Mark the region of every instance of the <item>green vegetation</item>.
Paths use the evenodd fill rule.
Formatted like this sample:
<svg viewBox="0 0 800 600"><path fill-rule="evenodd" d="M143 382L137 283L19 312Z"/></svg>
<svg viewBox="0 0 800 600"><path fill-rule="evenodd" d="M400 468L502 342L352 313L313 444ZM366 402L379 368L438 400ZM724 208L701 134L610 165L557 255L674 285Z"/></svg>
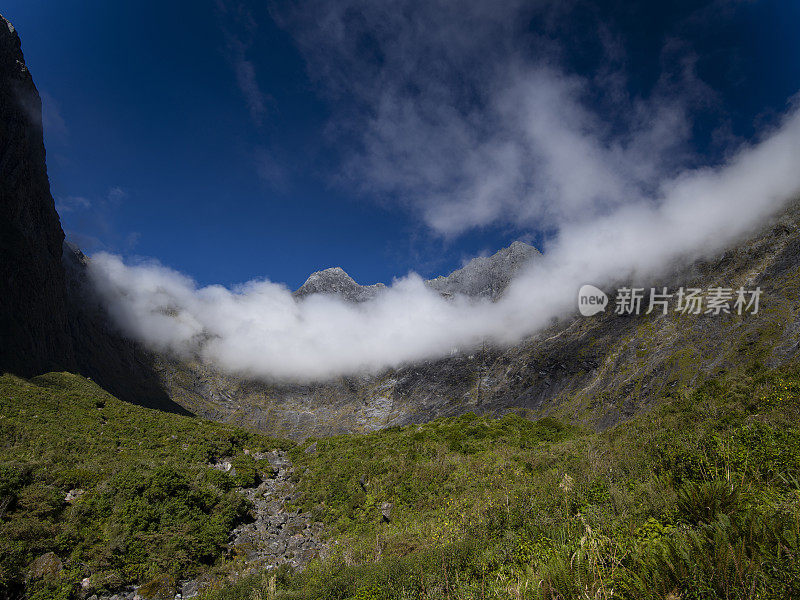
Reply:
<svg viewBox="0 0 800 600"><path fill-rule="evenodd" d="M328 560L314 562L301 574L278 573L252 576L206 596L215 600L256 598L370 600L411 598L688 599L780 599L800 597L800 376L797 372L757 369L742 375L723 375L694 391L677 391L646 413L601 434L547 420L532 422L511 415L498 419L469 415L368 434L317 440L316 452L305 452L312 439L292 451L304 506L330 527L335 544ZM389 523L381 518L383 503L393 504Z"/></svg>
<svg viewBox="0 0 800 600"><path fill-rule="evenodd" d="M27 381L10 376L0 377L0 596L38 599L78 597L82 578L89 577L93 593L135 581L152 590L169 589L175 580L209 572L220 583L237 566L225 559L225 541L248 507L235 487L254 484L270 467L243 450L288 449L294 463L301 506L327 525L331 541L330 557L313 561L303 573L282 570L248 576L205 593L208 600L302 599L383 600L408 598L689 599L782 599L800 595L800 372L757 368L745 374L723 375L695 390L677 390L634 418L600 434L548 418L534 422L511 414L497 419L472 414L368 434L309 440L296 446L219 424L153 411L120 402L80 376L54 373ZM228 474L207 465L228 456L236 470Z"/></svg>
<svg viewBox="0 0 800 600"><path fill-rule="evenodd" d="M8 375L0 377L0 598L24 594L32 600L73 597L83 579L90 576L92 592L116 588L130 582L151 582L151 588L163 580L194 576L222 563L229 532L247 511L246 499L233 488L254 483L263 467L243 452L245 448L255 451L292 445L220 424L146 409L118 401L87 379L64 373L53 373L27 381ZM52 551L62 565L45 577L31 576L29 564ZM231 456L237 472L234 477L208 466L209 461Z"/></svg>

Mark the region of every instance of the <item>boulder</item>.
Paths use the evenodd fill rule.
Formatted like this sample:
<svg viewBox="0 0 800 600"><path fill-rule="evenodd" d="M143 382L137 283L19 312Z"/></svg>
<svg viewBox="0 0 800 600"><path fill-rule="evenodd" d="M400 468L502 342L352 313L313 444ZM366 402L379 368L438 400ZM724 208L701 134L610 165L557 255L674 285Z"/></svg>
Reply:
<svg viewBox="0 0 800 600"><path fill-rule="evenodd" d="M162 575L138 587L136 593L144 600L173 600L176 592L176 582L173 577L166 575Z"/></svg>
<svg viewBox="0 0 800 600"><path fill-rule="evenodd" d="M41 579L50 580L54 579L59 575L63 568L62 562L54 552L48 552L35 559L30 565L28 569L28 577L32 579Z"/></svg>
<svg viewBox="0 0 800 600"><path fill-rule="evenodd" d="M85 490L77 488L76 489L72 489L68 491L66 495L64 500L68 503L72 503L78 499L84 494L85 494Z"/></svg>
<svg viewBox="0 0 800 600"><path fill-rule="evenodd" d="M393 507L393 503L389 502L384 502L381 506L382 521L388 523L391 519L391 515Z"/></svg>

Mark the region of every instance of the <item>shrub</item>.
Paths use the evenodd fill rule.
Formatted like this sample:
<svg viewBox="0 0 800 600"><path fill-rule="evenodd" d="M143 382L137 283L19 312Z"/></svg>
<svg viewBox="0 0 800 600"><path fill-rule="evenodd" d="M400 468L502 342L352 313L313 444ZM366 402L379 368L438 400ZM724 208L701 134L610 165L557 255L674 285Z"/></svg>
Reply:
<svg viewBox="0 0 800 600"><path fill-rule="evenodd" d="M677 495L677 507L679 516L692 524L713 522L719 515L729 515L738 507L738 491L735 485L725 481L716 480L701 482L688 482L679 489Z"/></svg>

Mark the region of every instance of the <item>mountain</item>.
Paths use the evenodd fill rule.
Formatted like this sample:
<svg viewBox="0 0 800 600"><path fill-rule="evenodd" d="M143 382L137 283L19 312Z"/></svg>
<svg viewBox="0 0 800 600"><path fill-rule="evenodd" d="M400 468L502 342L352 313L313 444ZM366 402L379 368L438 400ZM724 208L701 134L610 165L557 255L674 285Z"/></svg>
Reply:
<svg viewBox="0 0 800 600"><path fill-rule="evenodd" d="M471 260L463 267L446 276L442 276L426 281L426 285L446 297L461 294L472 297L488 297L495 299L501 295L520 268L541 253L535 248L518 240L509 246L488 257L477 257ZM386 288L384 284L362 285L358 284L340 267L334 267L313 273L298 290L293 293L294 297L301 299L314 294L334 295L351 302L363 302L373 298Z"/></svg>
<svg viewBox="0 0 800 600"><path fill-rule="evenodd" d="M136 344L123 338L110 323L87 281L84 270L85 258L78 250L64 243L64 235L50 190L45 161L40 98L24 60L19 37L11 24L0 15L0 371L28 377L57 369L84 374L124 400L173 412L186 413L186 409L170 401L152 367L152 357Z"/></svg>
<svg viewBox="0 0 800 600"><path fill-rule="evenodd" d="M422 361L386 371L307 384L251 380L215 370L212 366L149 352L118 334L85 278L85 257L69 247L62 251L63 234L48 186L41 132L40 104L13 28L4 20L0 32L0 74L2 78L0 188L2 195L0 283L0 370L28 376L52 368L79 371L125 400L170 410L187 412L295 438L372 430L472 412L494 415L518 413L533 417L557 415L600 429L622 422L679 390L694 389L722 371L737 371L757 365L779 366L796 360L800 322L796 304L800 291L800 209L795 205L714 259L676 267L659 281L619 282L624 285L714 287L761 286L763 309L756 315L683 315L678 313L625 316L604 313L591 318L571 316L514 346L499 348L484 343L436 360ZM428 281L429 286L443 295L462 294L497 298L520 267L539 256L534 248L518 242L492 256L474 259L453 274ZM314 293L334 294L359 303L381 292L381 285L360 286L338 267L314 273L294 295L301 300Z"/></svg>
<svg viewBox="0 0 800 600"><path fill-rule="evenodd" d="M61 263L62 245L64 236L49 188L42 132L41 101L23 57L20 40L12 24L0 16L0 258L0 370L32 375L55 369L76 369L73 345L69 334L65 277Z"/></svg>
<svg viewBox="0 0 800 600"><path fill-rule="evenodd" d="M65 370L86 375L123 400L176 412L192 412L270 430L280 430L296 435L380 427L393 420L420 419L431 403L413 393L403 400L412 404L402 410L391 409L392 377L345 378L328 384L277 386L226 376L205 365L183 363L170 357L151 354L118 333L88 283L85 271L86 258L79 250L63 243L64 235L49 188L43 143L40 98L23 58L19 37L5 18L0 26L0 139L2 143L0 179L0 371L28 377L52 370ZM518 244L491 257L476 259L449 277L432 280L428 285L444 294L462 293L480 295L502 290L525 256L536 254L531 247ZM360 286L339 267L314 273L294 295L299 299L315 293L337 294L349 301L361 302L377 295L384 285ZM323 424L321 414L335 405Z"/></svg>
<svg viewBox="0 0 800 600"><path fill-rule="evenodd" d="M541 256L540 252L534 247L519 241L515 241L508 247L503 249L488 257L477 257L472 259L462 268L457 270L446 276L441 276L426 282L428 286L446 296L461 294L474 297L488 297L495 299L501 295L520 268L536 257Z"/></svg>
<svg viewBox="0 0 800 600"><path fill-rule="evenodd" d="M295 298L301 299L314 294L334 295L351 302L363 302L374 298L381 290L385 289L384 284L380 283L372 285L358 285L341 267L334 267L312 273L300 288L293 293Z"/></svg>
<svg viewBox="0 0 800 600"><path fill-rule="evenodd" d="M517 345L499 348L483 343L448 356L371 374L309 384L247 380L198 363L148 352L116 332L87 278L87 258L64 239L47 182L38 98L11 25L0 21L0 440L0 599L130 600L265 598L540 598L549 600L588 598L800 598L800 482L800 200L715 258L678 265L658 279L614 282L618 286L761 290L758 312L616 314L612 309L590 318L571 314ZM427 282L438 293L498 298L516 272L539 253L518 242L490 257L475 259L453 274ZM314 273L295 295L300 300L321 292L359 303L380 293L381 286L361 286L339 268ZM29 377L50 367L80 372L94 380L67 372ZM266 437L251 430L289 435L295 442ZM167 412L189 412L243 428Z"/></svg>
<svg viewBox="0 0 800 600"><path fill-rule="evenodd" d="M795 204L751 236L716 258L678 267L657 281L619 282L626 285L710 288L716 286L762 288L761 309L756 315L686 315L678 313L624 316L608 311L590 318L571 316L514 346L469 348L448 357L411 364L377 374L337 378L324 383L294 384L248 380L220 372L207 365L158 356L155 366L170 397L193 412L214 419L240 424L270 433L297 438L373 430L473 412L492 415L516 413L534 418L555 415L599 429L610 427L658 403L663 397L702 385L709 377L762 365L776 367L797 360L800 319L796 298L800 297L800 205ZM519 256L519 250L497 253L501 256ZM484 285L461 289L486 290ZM504 258L499 264L517 264Z"/></svg>
<svg viewBox="0 0 800 600"><path fill-rule="evenodd" d="M422 362L407 368L380 374L338 378L327 382L308 384L271 383L243 378L220 372L208 365L178 360L168 356L157 356L155 366L170 397L193 412L210 419L226 421L293 438L325 434L374 430L390 425L426 421L440 414L451 414L452 399L469 395L477 362L471 351L446 360ZM499 297L519 269L540 254L535 248L520 241L490 256L476 258L448 276L429 280L425 284L446 297L461 294L477 297ZM314 294L332 295L356 303L372 299L386 287L382 284L359 285L340 266L313 273L294 295L299 301Z"/></svg>

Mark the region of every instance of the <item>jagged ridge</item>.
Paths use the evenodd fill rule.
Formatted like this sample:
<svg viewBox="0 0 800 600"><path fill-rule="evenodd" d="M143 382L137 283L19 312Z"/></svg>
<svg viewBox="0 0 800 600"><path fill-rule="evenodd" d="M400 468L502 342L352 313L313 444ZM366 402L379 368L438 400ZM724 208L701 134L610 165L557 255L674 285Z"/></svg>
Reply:
<svg viewBox="0 0 800 600"><path fill-rule="evenodd" d="M426 281L426 285L446 297L458 294L474 297L488 297L496 300L502 294L518 271L536 257L541 256L540 252L534 247L516 240L509 246L488 257L477 257L471 260L463 267L446 276L442 276ZM363 302L373 298L387 287L383 284L360 285L340 267L332 267L312 274L306 281L293 295L299 299L315 294L335 295L351 302Z"/></svg>

